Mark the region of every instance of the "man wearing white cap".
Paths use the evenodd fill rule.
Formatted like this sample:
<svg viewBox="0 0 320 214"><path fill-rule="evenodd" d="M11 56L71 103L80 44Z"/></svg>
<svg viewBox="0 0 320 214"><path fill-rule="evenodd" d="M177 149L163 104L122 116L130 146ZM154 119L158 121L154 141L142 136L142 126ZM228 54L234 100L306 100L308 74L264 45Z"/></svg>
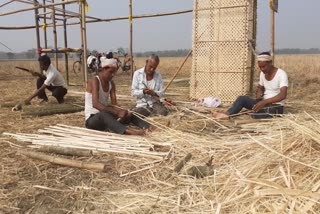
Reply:
<svg viewBox="0 0 320 214"><path fill-rule="evenodd" d="M256 91L256 99L253 99L247 96L240 96L227 111L223 113L219 112L214 112L213 115L216 118L226 118L233 115L238 113L244 108L257 112L262 114L255 114L256 118L261 118L272 117L273 114L283 114L285 101L287 95L288 81L288 77L285 71L279 68L275 67L272 63L272 59L269 52L264 52L259 54L257 58L259 67L261 71L260 76L259 84Z"/></svg>
<svg viewBox="0 0 320 214"><path fill-rule="evenodd" d="M117 103L115 89L115 85L112 80L115 74L118 69L117 60L112 58L108 59L105 57L101 57L101 66L99 74L93 77L91 81L89 81L86 88L85 99L85 116L86 122L85 124L87 128L96 130L105 131L109 131L120 134L142 135L146 132L143 130L138 130L130 128L123 124L123 121L126 121L132 117L131 113L121 108L116 107ZM108 104L109 97L111 100L111 105ZM149 124L145 124L145 127L148 128Z"/></svg>

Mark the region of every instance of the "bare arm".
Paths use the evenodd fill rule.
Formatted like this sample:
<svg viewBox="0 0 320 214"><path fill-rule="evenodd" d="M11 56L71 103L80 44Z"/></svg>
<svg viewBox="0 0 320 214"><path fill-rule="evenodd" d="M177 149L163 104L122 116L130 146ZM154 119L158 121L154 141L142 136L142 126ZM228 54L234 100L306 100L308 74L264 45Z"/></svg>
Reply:
<svg viewBox="0 0 320 214"><path fill-rule="evenodd" d="M258 100L263 98L265 89L264 86L258 85L256 89L256 99Z"/></svg>
<svg viewBox="0 0 320 214"><path fill-rule="evenodd" d="M286 99L287 93L287 87L285 86L280 88L280 93L273 97L268 99L263 100L257 103L253 108L254 111L256 112L260 110L265 106L269 104L270 104L282 101L282 100Z"/></svg>
<svg viewBox="0 0 320 214"><path fill-rule="evenodd" d="M114 105L118 105L117 102L116 93L116 89L115 85L113 81L111 81L112 88L110 92L111 104Z"/></svg>
<svg viewBox="0 0 320 214"><path fill-rule="evenodd" d="M43 90L47 87L44 83L40 88L35 91L31 96L24 101L25 104L28 105L30 104L31 100L39 94L41 90Z"/></svg>

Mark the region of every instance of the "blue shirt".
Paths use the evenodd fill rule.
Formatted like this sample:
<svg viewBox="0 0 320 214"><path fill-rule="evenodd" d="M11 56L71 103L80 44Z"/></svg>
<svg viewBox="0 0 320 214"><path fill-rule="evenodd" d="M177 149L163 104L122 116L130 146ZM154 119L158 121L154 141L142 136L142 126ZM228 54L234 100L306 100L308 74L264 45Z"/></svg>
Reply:
<svg viewBox="0 0 320 214"><path fill-rule="evenodd" d="M154 99L151 95L144 94L143 91L148 86L147 82L145 70L145 67L142 68L134 72L132 83L132 90L131 92L132 96L136 97L136 107L145 107L150 106L148 107L153 107ZM164 96L163 87L163 82L161 74L159 72L155 71L153 78L154 82L153 87L148 89L154 90L153 91L160 97Z"/></svg>

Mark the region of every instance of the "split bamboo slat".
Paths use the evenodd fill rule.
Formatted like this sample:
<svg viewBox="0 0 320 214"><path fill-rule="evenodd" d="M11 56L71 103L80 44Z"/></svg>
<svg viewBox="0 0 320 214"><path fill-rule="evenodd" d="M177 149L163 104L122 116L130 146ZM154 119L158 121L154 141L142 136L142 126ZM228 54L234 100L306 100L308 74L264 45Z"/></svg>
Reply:
<svg viewBox="0 0 320 214"><path fill-rule="evenodd" d="M141 137L131 136L122 136L114 133L91 130L84 128L69 126L60 124L60 125L53 126L39 130L39 134L24 134L20 133L16 134L10 133L2 133L5 135L11 136L20 141L26 142L30 142L34 145L41 146L52 146L66 148L72 148L90 150L94 152L107 152L119 154L135 155L150 158L162 160L168 156L169 152L161 152L155 151L155 146L162 146L170 148L172 145L169 143L153 142Z"/></svg>

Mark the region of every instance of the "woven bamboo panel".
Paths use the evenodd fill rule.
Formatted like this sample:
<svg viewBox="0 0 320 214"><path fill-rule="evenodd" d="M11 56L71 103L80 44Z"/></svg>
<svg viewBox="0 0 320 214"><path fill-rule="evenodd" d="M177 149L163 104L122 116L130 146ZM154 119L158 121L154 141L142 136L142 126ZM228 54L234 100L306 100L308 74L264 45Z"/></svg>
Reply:
<svg viewBox="0 0 320 214"><path fill-rule="evenodd" d="M249 92L252 81L251 75L253 71L253 59L249 45L249 41L255 41L256 4L255 0L194 0L194 7L193 30L193 46L192 69L190 89L190 98L201 98L209 96L216 96L227 102L231 102L235 100L237 96L246 94Z"/></svg>

